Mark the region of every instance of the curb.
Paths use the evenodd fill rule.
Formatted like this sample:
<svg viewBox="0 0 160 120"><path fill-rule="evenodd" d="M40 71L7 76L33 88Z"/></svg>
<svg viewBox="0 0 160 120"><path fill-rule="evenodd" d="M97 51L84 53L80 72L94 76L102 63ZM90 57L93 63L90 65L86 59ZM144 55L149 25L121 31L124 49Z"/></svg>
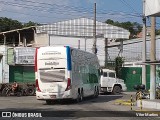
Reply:
<svg viewBox="0 0 160 120"><path fill-rule="evenodd" d="M131 101L129 100L119 100L121 99L117 100L113 103L117 105L122 105L131 106ZM136 105L136 101L133 101L132 106L135 106Z"/></svg>

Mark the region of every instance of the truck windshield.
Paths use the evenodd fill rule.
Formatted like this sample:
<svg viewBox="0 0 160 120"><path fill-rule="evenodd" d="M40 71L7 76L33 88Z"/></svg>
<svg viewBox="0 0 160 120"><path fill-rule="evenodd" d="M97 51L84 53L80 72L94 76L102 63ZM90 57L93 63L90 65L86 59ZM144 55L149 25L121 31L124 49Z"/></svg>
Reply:
<svg viewBox="0 0 160 120"><path fill-rule="evenodd" d="M107 77L107 72L103 72L103 77Z"/></svg>
<svg viewBox="0 0 160 120"><path fill-rule="evenodd" d="M109 77L115 78L115 73L111 72L109 73Z"/></svg>

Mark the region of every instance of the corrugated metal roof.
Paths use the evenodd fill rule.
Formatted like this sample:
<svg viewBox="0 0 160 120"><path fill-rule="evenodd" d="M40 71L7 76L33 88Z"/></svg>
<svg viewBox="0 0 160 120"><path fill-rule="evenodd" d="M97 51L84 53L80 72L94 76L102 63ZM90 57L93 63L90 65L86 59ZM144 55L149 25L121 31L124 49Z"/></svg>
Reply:
<svg viewBox="0 0 160 120"><path fill-rule="evenodd" d="M33 28L35 28L35 26L29 26L31 27L27 27L19 29L9 30L11 31L0 32L0 34L4 34L13 32L25 30Z"/></svg>
<svg viewBox="0 0 160 120"><path fill-rule="evenodd" d="M54 35L64 36L81 37L93 37L93 28L94 20L86 18L78 18L80 19L76 19L65 21L59 22L51 24L39 26L36 27L36 32L39 33L46 33ZM100 37L116 39L118 38L127 39L129 38L130 33L129 31L122 28L118 27L108 24L96 21L96 35Z"/></svg>

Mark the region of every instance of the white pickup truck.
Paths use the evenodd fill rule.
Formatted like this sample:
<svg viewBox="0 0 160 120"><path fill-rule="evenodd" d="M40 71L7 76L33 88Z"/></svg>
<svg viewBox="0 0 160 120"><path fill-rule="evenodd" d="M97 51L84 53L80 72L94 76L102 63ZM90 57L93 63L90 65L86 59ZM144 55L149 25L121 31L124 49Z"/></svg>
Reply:
<svg viewBox="0 0 160 120"><path fill-rule="evenodd" d="M120 79L119 80L116 76L116 72L113 70L106 69L102 69L101 74L100 82L101 90L100 92L110 92L117 95L118 93L119 95L122 91L126 91L127 89L126 84L125 86L124 80Z"/></svg>

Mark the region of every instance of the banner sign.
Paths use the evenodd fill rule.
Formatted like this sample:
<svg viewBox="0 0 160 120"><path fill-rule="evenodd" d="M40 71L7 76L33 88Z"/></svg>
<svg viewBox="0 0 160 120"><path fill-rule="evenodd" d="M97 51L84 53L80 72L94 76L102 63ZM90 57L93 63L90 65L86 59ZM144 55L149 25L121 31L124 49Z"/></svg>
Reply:
<svg viewBox="0 0 160 120"><path fill-rule="evenodd" d="M49 117L160 117L160 111L24 111L26 110L22 111L22 110L20 111L0 111L0 117L11 118L23 118L25 117L30 118Z"/></svg>

